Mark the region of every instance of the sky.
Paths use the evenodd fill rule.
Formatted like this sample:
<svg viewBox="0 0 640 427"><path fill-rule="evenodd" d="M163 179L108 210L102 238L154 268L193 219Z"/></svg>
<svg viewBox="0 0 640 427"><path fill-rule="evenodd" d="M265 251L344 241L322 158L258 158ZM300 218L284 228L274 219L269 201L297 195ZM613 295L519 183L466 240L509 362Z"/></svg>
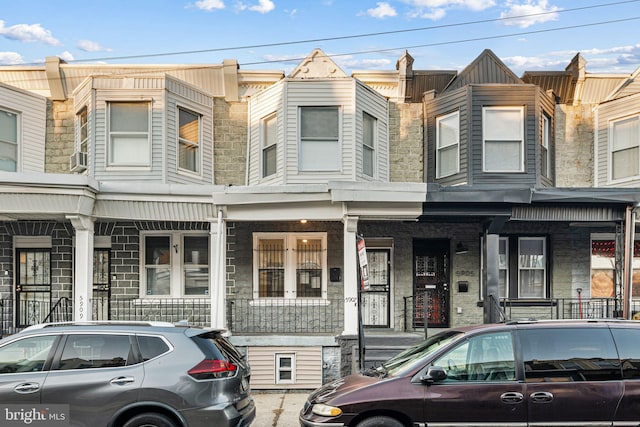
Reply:
<svg viewBox="0 0 640 427"><path fill-rule="evenodd" d="M39 65L49 56L57 56L68 62L94 62L116 64L219 64L226 59L237 59L241 69L291 71L315 48L323 49L347 74L359 70L395 70L397 59L407 50L414 59L413 70L462 70L486 49L491 49L517 76L526 71L563 70L578 52L587 60L587 73L630 73L640 67L640 0L278 0L0 0L0 65Z"/></svg>

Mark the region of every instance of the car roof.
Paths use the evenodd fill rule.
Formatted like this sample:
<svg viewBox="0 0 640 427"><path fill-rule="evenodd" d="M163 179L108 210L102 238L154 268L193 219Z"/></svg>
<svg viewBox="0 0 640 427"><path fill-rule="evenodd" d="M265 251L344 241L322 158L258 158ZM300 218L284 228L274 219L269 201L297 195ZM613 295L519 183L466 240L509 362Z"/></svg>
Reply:
<svg viewBox="0 0 640 427"><path fill-rule="evenodd" d="M173 323L158 321L98 321L72 322L61 322L43 323L30 326L17 333L21 335L43 332L61 332L82 331L103 332L107 331L112 332L151 332L174 333L186 334L188 336L192 336L209 333L221 334L227 331L225 329L205 328L195 326L191 326L184 322Z"/></svg>

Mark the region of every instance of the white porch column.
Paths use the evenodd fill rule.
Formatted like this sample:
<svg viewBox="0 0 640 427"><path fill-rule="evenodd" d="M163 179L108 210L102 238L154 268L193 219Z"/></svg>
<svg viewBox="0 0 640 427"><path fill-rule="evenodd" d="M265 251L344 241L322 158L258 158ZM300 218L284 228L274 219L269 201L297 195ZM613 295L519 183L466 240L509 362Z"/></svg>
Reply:
<svg viewBox="0 0 640 427"><path fill-rule="evenodd" d="M344 324L344 329L342 335L358 335L358 268L356 238L358 217L348 216L343 217L344 229Z"/></svg>
<svg viewBox="0 0 640 427"><path fill-rule="evenodd" d="M73 320L81 322L93 320L92 302L93 276L94 229L95 220L89 216L83 215L71 215L66 217L71 221L76 233L75 244L74 279L73 294L74 295L73 312Z"/></svg>
<svg viewBox="0 0 640 427"><path fill-rule="evenodd" d="M226 221L223 217L223 211L219 208L217 220L210 223L210 260L211 270L210 275L211 289L210 302L211 328L226 328L226 244Z"/></svg>

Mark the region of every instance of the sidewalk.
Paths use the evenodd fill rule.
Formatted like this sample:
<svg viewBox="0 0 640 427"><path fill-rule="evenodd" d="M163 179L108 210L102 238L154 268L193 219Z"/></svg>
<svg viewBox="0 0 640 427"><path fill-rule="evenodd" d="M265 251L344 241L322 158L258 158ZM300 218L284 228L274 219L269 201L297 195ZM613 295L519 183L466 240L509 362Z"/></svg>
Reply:
<svg viewBox="0 0 640 427"><path fill-rule="evenodd" d="M304 405L309 394L309 391L295 391L267 392L253 391L252 395L255 401L256 407L256 417L252 424L252 427L300 427L298 419L300 411Z"/></svg>

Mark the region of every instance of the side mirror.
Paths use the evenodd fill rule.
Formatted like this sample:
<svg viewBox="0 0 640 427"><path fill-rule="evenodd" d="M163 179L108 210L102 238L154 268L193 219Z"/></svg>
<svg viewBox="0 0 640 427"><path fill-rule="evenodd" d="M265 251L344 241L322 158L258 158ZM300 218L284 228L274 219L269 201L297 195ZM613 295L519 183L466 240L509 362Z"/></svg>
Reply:
<svg viewBox="0 0 640 427"><path fill-rule="evenodd" d="M443 367L437 366L430 366L427 371L425 375L420 378L421 382L425 383L430 384L436 381L440 381L446 379L447 375L446 371Z"/></svg>

